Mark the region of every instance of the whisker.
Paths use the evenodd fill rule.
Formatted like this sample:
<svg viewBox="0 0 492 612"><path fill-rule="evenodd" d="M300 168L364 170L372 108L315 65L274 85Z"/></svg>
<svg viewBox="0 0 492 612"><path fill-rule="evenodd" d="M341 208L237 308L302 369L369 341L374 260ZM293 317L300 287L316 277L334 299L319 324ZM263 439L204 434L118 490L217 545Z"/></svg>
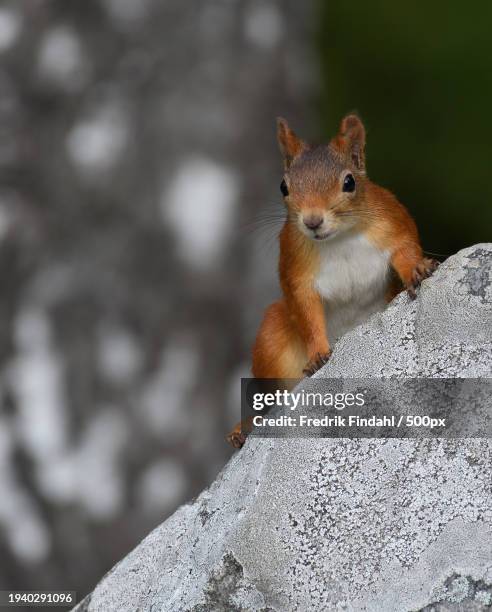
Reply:
<svg viewBox="0 0 492 612"><path fill-rule="evenodd" d="M263 226L254 233L251 232L248 236L248 241L251 241L255 249L259 249L267 254L269 254L278 243L278 237L281 228L273 226Z"/></svg>
<svg viewBox="0 0 492 612"><path fill-rule="evenodd" d="M343 212L335 213L337 217L350 218L369 219L376 220L384 218L382 214L366 212L358 211L352 212Z"/></svg>
<svg viewBox="0 0 492 612"><path fill-rule="evenodd" d="M450 254L445 254L432 252L425 250L423 250L424 254L429 255L435 257L439 257L446 258L452 255Z"/></svg>
<svg viewBox="0 0 492 612"><path fill-rule="evenodd" d="M281 214L268 214L264 213L254 218L247 221L241 225L242 228L257 227L271 223L280 223L285 221L287 216L285 213Z"/></svg>
<svg viewBox="0 0 492 612"><path fill-rule="evenodd" d="M276 203L272 203L267 208L258 213L252 218L240 225L239 230L242 235L246 235L248 241L253 241L255 250L259 248L264 252L269 254L278 243L278 237L284 224L289 222L289 213L284 206L280 206Z"/></svg>

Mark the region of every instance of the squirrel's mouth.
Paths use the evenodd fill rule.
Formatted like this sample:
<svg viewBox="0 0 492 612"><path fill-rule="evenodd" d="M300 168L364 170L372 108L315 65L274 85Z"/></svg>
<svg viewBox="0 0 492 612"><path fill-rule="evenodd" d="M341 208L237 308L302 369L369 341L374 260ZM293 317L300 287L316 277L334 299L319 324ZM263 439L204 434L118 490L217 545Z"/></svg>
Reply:
<svg viewBox="0 0 492 612"><path fill-rule="evenodd" d="M326 232L325 232L322 234L314 234L313 238L317 241L322 241L327 239L333 236L336 232L335 230L331 230Z"/></svg>

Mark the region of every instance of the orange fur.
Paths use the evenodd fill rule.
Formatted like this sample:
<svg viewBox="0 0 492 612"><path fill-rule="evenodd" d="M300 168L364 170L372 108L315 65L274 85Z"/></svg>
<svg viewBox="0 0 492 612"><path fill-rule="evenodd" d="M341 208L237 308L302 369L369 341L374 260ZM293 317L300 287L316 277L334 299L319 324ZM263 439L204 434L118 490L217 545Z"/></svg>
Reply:
<svg viewBox="0 0 492 612"><path fill-rule="evenodd" d="M323 215L333 210L349 215L351 210L355 211L351 230L364 235L379 250L390 253L390 262L395 274L389 278L385 295L388 302L403 288L412 289L415 283L415 274L419 267L428 268L429 260L424 260L415 223L406 209L391 192L371 182L365 174L365 128L356 115L349 115L342 120L339 132L326 147L310 147L298 138L283 119L278 121L278 137L286 171L286 180L290 175L289 194L285 199L289 215L280 235L279 275L284 299L268 308L259 330L253 351L253 376L263 378L301 377L304 369L316 362L317 356L328 356L330 351L326 330L323 302L314 285L314 279L319 267L319 245L302 233L293 219L309 214ZM338 173L345 168L356 176L357 190L353 198L341 197Z"/></svg>

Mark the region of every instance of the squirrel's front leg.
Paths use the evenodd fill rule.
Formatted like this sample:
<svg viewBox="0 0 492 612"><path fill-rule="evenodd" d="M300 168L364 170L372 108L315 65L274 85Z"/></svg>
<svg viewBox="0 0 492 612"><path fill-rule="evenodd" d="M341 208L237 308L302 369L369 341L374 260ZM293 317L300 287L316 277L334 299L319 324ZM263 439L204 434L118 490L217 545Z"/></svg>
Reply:
<svg viewBox="0 0 492 612"><path fill-rule="evenodd" d="M391 259L391 263L401 280L411 299L415 299L416 295L416 289L420 286L421 282L432 275L439 265L438 261L424 257L421 249L418 244L409 243L403 247L398 248L393 254Z"/></svg>
<svg viewBox="0 0 492 612"><path fill-rule="evenodd" d="M311 287L305 286L292 293L292 298L287 300L287 304L291 315L295 321L298 330L305 347L308 357L308 361L302 372L307 376L311 376L327 362L331 354L331 351L327 336L323 304L320 295Z"/></svg>

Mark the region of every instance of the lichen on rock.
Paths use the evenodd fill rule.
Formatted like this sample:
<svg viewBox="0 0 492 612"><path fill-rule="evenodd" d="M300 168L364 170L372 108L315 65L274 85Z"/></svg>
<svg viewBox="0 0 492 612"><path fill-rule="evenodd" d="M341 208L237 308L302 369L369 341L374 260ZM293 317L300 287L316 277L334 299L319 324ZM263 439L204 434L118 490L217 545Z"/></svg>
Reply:
<svg viewBox="0 0 492 612"><path fill-rule="evenodd" d="M217 611L302 611L441 612L451 610L491 610L492 601L492 440L483 438L455 439L252 439L237 453L209 489L193 503L183 507L157 529L107 575L78 610L104 612L135 610L142 612ZM492 245L482 244L465 250L450 258L423 284L416 302L401 294L387 309L340 339L332 358L318 375L328 377L410 377L479 378L492 376L492 297L491 279Z"/></svg>

